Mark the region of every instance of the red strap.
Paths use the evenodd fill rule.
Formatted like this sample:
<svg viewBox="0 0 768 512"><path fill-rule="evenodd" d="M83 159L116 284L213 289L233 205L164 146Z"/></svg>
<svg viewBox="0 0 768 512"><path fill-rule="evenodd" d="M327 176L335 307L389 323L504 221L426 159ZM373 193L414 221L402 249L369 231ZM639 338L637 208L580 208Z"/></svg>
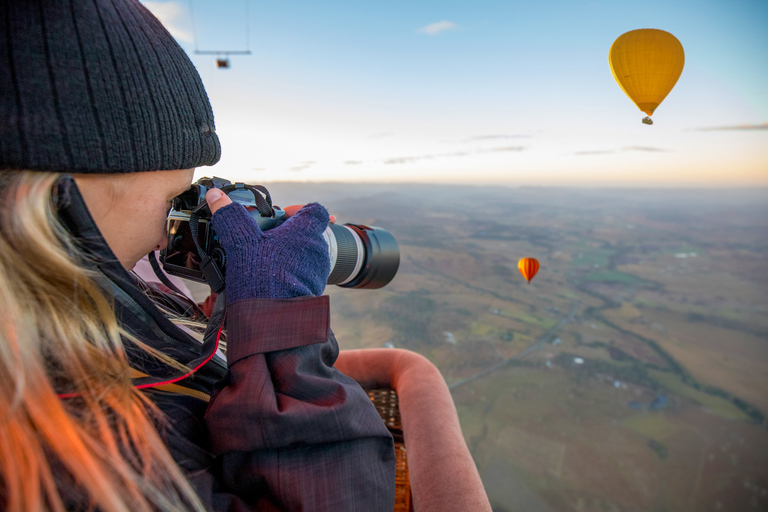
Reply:
<svg viewBox="0 0 768 512"><path fill-rule="evenodd" d="M209 356L194 368L188 372L182 375L165 381L149 383L136 386L137 389L145 389L176 383L189 377L210 361L215 355L218 349L221 334L223 330L223 323L219 329L217 335L215 346L213 350ZM73 398L81 395L81 393L62 393L57 395L60 399L69 398Z"/></svg>

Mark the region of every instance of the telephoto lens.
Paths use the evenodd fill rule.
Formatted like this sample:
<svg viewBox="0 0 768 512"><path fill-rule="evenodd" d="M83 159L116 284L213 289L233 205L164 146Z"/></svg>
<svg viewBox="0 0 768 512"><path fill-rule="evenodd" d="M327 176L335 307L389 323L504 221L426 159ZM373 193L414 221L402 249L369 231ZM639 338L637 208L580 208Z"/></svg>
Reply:
<svg viewBox="0 0 768 512"><path fill-rule="evenodd" d="M222 277L226 271L226 255L210 225L211 213L205 201L205 193L212 188L219 188L234 201L245 206L260 229L264 231L277 227L288 218L284 210L272 205L271 197L266 188L260 185L234 184L223 178L206 178L197 181L186 192L174 198L167 225L168 241L167 246L161 253L163 268L167 273L200 282L208 282L212 286L221 286ZM328 284L351 288L376 289L384 286L391 282L398 270L400 258L399 247L394 237L387 231L378 227L355 224L338 225L331 223L323 235L328 245L331 268Z"/></svg>
<svg viewBox="0 0 768 512"><path fill-rule="evenodd" d="M330 224L323 234L328 244L332 270L327 283L343 287L373 289L380 288L391 282L398 270L400 258L399 247L394 237L386 230L372 226L349 224L340 225Z"/></svg>

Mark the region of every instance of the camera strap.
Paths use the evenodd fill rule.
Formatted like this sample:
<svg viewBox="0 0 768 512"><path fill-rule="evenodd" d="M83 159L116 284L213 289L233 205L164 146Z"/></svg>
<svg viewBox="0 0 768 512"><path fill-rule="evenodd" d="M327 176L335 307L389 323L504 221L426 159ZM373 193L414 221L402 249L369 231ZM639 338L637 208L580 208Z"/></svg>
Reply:
<svg viewBox="0 0 768 512"><path fill-rule="evenodd" d="M238 183L227 185L221 188L222 191L228 195L235 190L247 190L251 192L254 197L254 201L257 209L262 217L270 217L274 214L271 197L267 189L260 185L250 185L238 182Z"/></svg>
<svg viewBox="0 0 768 512"><path fill-rule="evenodd" d="M199 243L199 221L200 217L209 218L213 217L207 202L202 202L190 212L190 230L196 248L201 259L199 266L213 293L219 293L225 287L224 273L214 257L208 254ZM266 188L260 185L250 185L242 183L236 183L221 187L221 191L228 195L235 190L249 190L253 195L256 209L262 217L272 217L274 213L271 196Z"/></svg>
<svg viewBox="0 0 768 512"><path fill-rule="evenodd" d="M179 294L184 296L184 294L168 277L161 268L154 251L153 251L148 254L148 260L155 275L161 282L164 285L174 292Z"/></svg>
<svg viewBox="0 0 768 512"><path fill-rule="evenodd" d="M200 245L198 240L200 212L204 208L197 208L190 213L190 230L195 245L201 260L199 267L203 274L207 283L210 287L213 293L220 293L224 288L225 284L223 272L212 256L207 253ZM206 202L202 206L207 210L210 217L210 211Z"/></svg>

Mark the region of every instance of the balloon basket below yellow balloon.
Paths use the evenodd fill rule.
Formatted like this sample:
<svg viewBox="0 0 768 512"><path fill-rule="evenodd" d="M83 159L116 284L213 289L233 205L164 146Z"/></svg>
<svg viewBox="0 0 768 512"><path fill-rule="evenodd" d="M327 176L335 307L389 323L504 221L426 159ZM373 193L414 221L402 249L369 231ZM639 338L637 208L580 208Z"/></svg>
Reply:
<svg viewBox="0 0 768 512"><path fill-rule="evenodd" d="M642 119L642 123L649 125L653 125L653 120L648 116L646 116L646 117Z"/></svg>

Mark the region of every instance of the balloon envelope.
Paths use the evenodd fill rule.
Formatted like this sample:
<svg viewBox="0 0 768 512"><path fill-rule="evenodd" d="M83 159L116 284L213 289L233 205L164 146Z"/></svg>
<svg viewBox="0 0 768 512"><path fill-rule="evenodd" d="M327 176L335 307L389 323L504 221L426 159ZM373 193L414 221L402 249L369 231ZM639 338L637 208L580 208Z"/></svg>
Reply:
<svg viewBox="0 0 768 512"><path fill-rule="evenodd" d="M638 108L650 116L673 88L682 73L685 59L682 45L672 34L658 29L638 29L626 33L618 37L609 50L609 62L612 73L616 81Z"/></svg>
<svg viewBox="0 0 768 512"><path fill-rule="evenodd" d="M534 258L521 258L518 263L518 268L521 273L528 283L531 281L538 271L539 267L539 262Z"/></svg>

